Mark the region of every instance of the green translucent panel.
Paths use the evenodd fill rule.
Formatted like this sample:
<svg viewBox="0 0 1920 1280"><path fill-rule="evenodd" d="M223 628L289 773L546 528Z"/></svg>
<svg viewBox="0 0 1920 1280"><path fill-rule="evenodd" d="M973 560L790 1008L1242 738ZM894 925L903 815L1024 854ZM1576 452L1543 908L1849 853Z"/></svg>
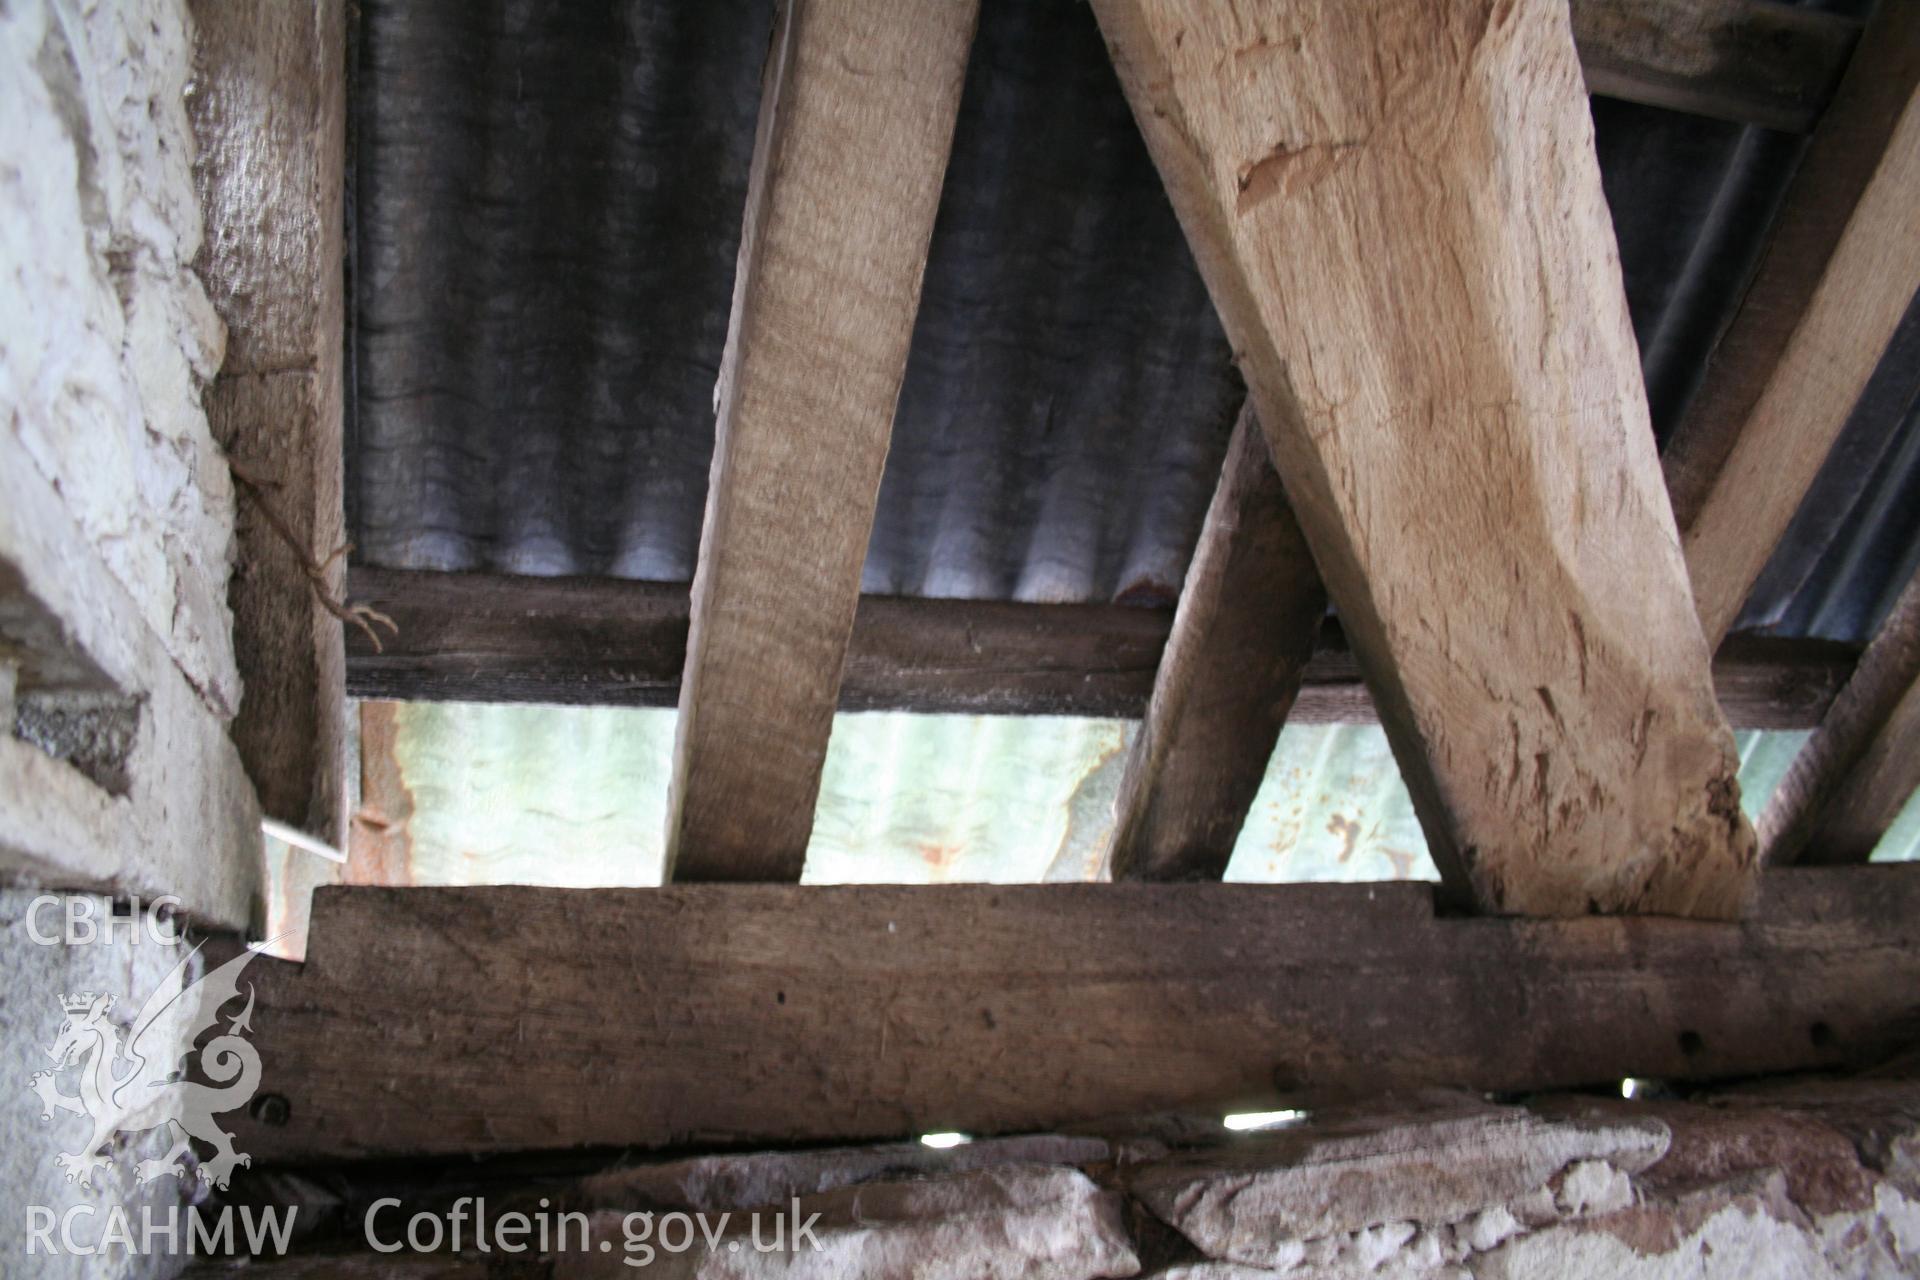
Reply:
<svg viewBox="0 0 1920 1280"><path fill-rule="evenodd" d="M1090 879L1110 828L1113 799L1135 727L1124 721L860 712L836 717L804 878L813 883L1027 882ZM651 885L659 884L675 711L455 703L410 703L396 711L395 757L414 806L406 831L415 884Z"/></svg>
<svg viewBox="0 0 1920 1280"><path fill-rule="evenodd" d="M1129 722L1058 717L987 717L880 712L840 714L835 721L803 879L810 883L1032 882L1093 879L1112 823L1112 806L1135 727Z"/></svg>
<svg viewBox="0 0 1920 1280"><path fill-rule="evenodd" d="M1812 731L1771 731L1745 730L1734 734L1741 761L1739 777L1743 809L1750 820L1757 820L1767 801L1810 736Z"/></svg>
<svg viewBox="0 0 1920 1280"><path fill-rule="evenodd" d="M395 756L415 810L408 824L414 884L528 884L558 886L640 886L660 884L667 789L676 714L672 709L587 708L457 703L405 703L397 711Z"/></svg>
<svg viewBox="0 0 1920 1280"><path fill-rule="evenodd" d="M1273 882L1315 880L1438 879L1426 843L1382 729L1376 726L1291 725L1284 729L1261 789L1236 847L1225 878L1231 880ZM1745 731L1735 735L1740 755L1743 810L1755 818L1810 734L1806 731ZM1911 803L1901 823L1911 823L1904 856L1913 856L1920 837L1920 809ZM1896 828L1875 858L1886 859L1900 829Z"/></svg>
<svg viewBox="0 0 1920 1280"><path fill-rule="evenodd" d="M1906 803L1900 815L1880 842L1872 856L1873 862L1920 861L1920 791L1917 791Z"/></svg>
<svg viewBox="0 0 1920 1280"><path fill-rule="evenodd" d="M1423 834L1383 731L1376 726L1330 725L1289 725L1283 730L1226 872L1226 880L1251 882L1360 881L1399 879L1438 880Z"/></svg>
<svg viewBox="0 0 1920 1280"><path fill-rule="evenodd" d="M1132 722L1070 718L850 713L836 717L803 878L810 883L1034 882L1093 879L1112 826L1112 805L1136 728ZM396 711L396 763L414 804L406 828L413 883L607 886L659 884L675 711L416 702ZM1284 730L1226 872L1235 881L1438 879L1384 733L1376 726L1293 725ZM1756 815L1806 739L1805 732L1745 732L1738 735L1744 808ZM1920 857L1920 801L1911 802L1875 858L1888 861Z"/></svg>
<svg viewBox="0 0 1920 1280"><path fill-rule="evenodd" d="M1785 774L1793 759L1811 736L1811 731L1746 731L1735 734L1742 760L1741 780L1744 808L1750 817L1756 817ZM1871 855L1874 862L1920 861L1920 793L1915 793Z"/></svg>

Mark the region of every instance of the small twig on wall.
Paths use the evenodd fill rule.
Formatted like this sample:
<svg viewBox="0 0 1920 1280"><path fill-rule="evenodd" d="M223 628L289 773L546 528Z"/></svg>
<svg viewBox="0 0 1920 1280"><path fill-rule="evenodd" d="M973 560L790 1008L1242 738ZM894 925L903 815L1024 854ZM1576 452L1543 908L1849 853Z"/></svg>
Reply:
<svg viewBox="0 0 1920 1280"><path fill-rule="evenodd" d="M229 458L228 464L233 476L270 526L294 554L300 564L315 598L331 615L360 629L378 652L383 652L383 644L373 624L377 623L387 628L390 634L398 635L398 626L391 617L366 605L351 605L335 598L330 589L328 575L333 565L351 552L352 543L343 543L331 552L324 561L317 560L292 528L267 500L265 491L277 483L258 475L237 460Z"/></svg>

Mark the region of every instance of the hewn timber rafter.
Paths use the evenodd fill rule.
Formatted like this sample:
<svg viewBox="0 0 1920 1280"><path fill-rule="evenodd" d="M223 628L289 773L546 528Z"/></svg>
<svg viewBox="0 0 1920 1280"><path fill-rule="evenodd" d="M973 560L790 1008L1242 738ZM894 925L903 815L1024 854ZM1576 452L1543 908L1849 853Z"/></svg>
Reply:
<svg viewBox="0 0 1920 1280"><path fill-rule="evenodd" d="M1752 885L1754 838L1738 807L1737 757L1716 704L1661 477L1565 6L1460 0L1400 7L1297 0L1238 15L1205 3L1094 0L1121 79L1235 348L1287 491L1364 669L1440 869L1455 893L1490 909L1545 914L1635 910L1723 917L1739 913Z"/></svg>
<svg viewBox="0 0 1920 1280"><path fill-rule="evenodd" d="M1116 820L1106 860L1114 879L1219 879L1295 698L1326 611L1326 595L1270 459L1260 426L1248 409L1241 415L1190 567L1141 731L1133 743L1115 807Z"/></svg>
<svg viewBox="0 0 1920 1280"><path fill-rule="evenodd" d="M669 804L666 856L670 873L680 879L797 880L803 863L881 478L976 18L973 0L785 0L780 4L764 83L729 335L716 394L717 436L691 611Z"/></svg>
<svg viewBox="0 0 1920 1280"><path fill-rule="evenodd" d="M943 1127L983 1134L1175 1108L1248 1109L1290 1091L1357 1094L1422 1085L1538 1089L1644 1077L1698 1079L1864 1061L1914 1035L1913 992L1920 989L1920 866L1786 870L1766 877L1753 918L1737 926L1668 919L1507 920L1436 915L1430 885L676 886L652 890L328 888L316 895L312 950L304 967L260 959L251 969L264 1089L288 1100L278 1127L238 1112L227 1119L256 1161L513 1150L898 1137Z"/></svg>
<svg viewBox="0 0 1920 1280"><path fill-rule="evenodd" d="M1920 575L1907 586L1818 731L1803 748L1767 805L1758 826L1764 860L1769 864L1866 862L1920 784Z"/></svg>
<svg viewBox="0 0 1920 1280"><path fill-rule="evenodd" d="M1815 131L1739 312L1711 357L1704 383L1669 446L1666 467L1703 630L1712 644L1723 638L1803 500L1920 285L1920 4L1890 3L1870 23L1832 105Z"/></svg>

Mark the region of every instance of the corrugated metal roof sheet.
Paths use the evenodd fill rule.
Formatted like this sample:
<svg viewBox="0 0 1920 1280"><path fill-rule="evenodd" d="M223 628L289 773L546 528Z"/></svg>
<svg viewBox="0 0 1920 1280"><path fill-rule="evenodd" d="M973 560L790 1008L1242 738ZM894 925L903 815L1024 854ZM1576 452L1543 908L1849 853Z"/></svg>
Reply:
<svg viewBox="0 0 1920 1280"><path fill-rule="evenodd" d="M395 566L686 580L693 568L713 437L711 396L722 349L771 8L768 0L556 5L533 0L377 0L362 5L356 83L355 413L347 459L355 542L364 561Z"/></svg>
<svg viewBox="0 0 1920 1280"><path fill-rule="evenodd" d="M1875 635L1902 588L1920 567L1920 302L1915 301L1781 544L1754 590L1738 626L1792 636L1808 635L1859 643Z"/></svg>

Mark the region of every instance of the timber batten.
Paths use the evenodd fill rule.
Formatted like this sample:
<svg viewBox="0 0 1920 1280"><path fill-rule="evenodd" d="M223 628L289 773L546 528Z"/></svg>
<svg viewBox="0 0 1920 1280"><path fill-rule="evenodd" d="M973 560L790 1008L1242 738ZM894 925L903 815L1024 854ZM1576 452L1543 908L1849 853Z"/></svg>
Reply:
<svg viewBox="0 0 1920 1280"><path fill-rule="evenodd" d="M1920 574L1910 581L1823 723L1796 758L1757 823L1766 861L1782 865L1798 861L1838 864L1868 861L1920 784Z"/></svg>
<svg viewBox="0 0 1920 1280"><path fill-rule="evenodd" d="M395 570L356 566L350 576L351 597L395 617L400 629L379 653L357 631L348 635L348 693L362 699L540 703L587 706L666 707L677 705L685 646L688 600L686 584ZM1172 610L1119 604L1047 604L871 596L861 597L840 689L839 710L1138 718L1144 714L1172 624ZM1852 669L1859 650L1840 643L1741 634L1729 639L1714 663L1719 700L1734 728L1803 729L1817 726ZM1302 724L1373 723L1379 718L1353 659L1330 622L1309 662L1289 721Z"/></svg>
<svg viewBox="0 0 1920 1280"><path fill-rule="evenodd" d="M1570 14L1589 91L1691 114L1797 132L1811 130L1829 101L1858 35L1858 24L1837 15L1760 0L1573 0Z"/></svg>
<svg viewBox="0 0 1920 1280"><path fill-rule="evenodd" d="M1713 646L1724 637L1798 510L1920 286L1920 9L1909 3L1888 3L1868 26L1834 102L1813 135L1741 306L1708 361L1703 385L1669 445L1665 467L1702 628Z"/></svg>

